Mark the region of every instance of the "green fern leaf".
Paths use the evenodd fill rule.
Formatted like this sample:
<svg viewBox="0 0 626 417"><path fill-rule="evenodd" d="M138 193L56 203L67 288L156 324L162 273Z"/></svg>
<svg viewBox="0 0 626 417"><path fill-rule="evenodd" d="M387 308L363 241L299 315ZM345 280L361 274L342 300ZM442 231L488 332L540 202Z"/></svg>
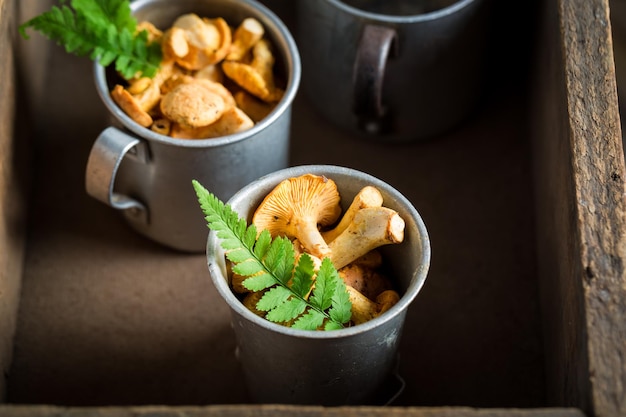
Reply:
<svg viewBox="0 0 626 417"><path fill-rule="evenodd" d="M332 264L328 258L325 258L322 262L316 278L316 284L311 296L310 302L320 310L326 310L332 306L332 298L335 293L337 282L332 272L336 272Z"/></svg>
<svg viewBox="0 0 626 417"><path fill-rule="evenodd" d="M231 262L236 263L240 263L246 261L251 258L250 257L250 251L244 248L235 248L237 249L229 250L226 254L227 257Z"/></svg>
<svg viewBox="0 0 626 417"><path fill-rule="evenodd" d="M260 273L264 271L264 266L259 262L255 259L249 259L247 260L233 265L232 270L236 273L240 275L249 277ZM227 255L228 258L228 252Z"/></svg>
<svg viewBox="0 0 626 417"><path fill-rule="evenodd" d="M78 11L92 21L105 21L114 25L116 29L121 30L125 29L131 32L135 31L137 23L132 16L129 2L125 0L72 0L71 4L74 9Z"/></svg>
<svg viewBox="0 0 626 417"><path fill-rule="evenodd" d="M263 259L267 253L269 249L271 242L271 236L268 230L263 230L258 236L257 241L254 247L255 254L258 258ZM251 227L255 227L252 224Z"/></svg>
<svg viewBox="0 0 626 417"><path fill-rule="evenodd" d="M277 237L271 243L266 256L265 261L269 269L271 269L279 283L286 286L291 278L295 261L295 254L291 243L287 237Z"/></svg>
<svg viewBox="0 0 626 417"><path fill-rule="evenodd" d="M338 284L335 289L332 299L331 307L328 311L332 321L339 323L346 323L350 320L352 315L350 298L342 279L341 279L338 274L333 279L337 280Z"/></svg>
<svg viewBox="0 0 626 417"><path fill-rule="evenodd" d="M344 327L337 321L327 321L324 327L324 330L328 331L333 330L338 330Z"/></svg>
<svg viewBox="0 0 626 417"><path fill-rule="evenodd" d="M309 309L306 313L302 315L295 321L291 327L294 328L304 330L317 330L323 324L326 317L320 312L316 310ZM342 325L335 328L338 329L342 328Z"/></svg>
<svg viewBox="0 0 626 417"><path fill-rule="evenodd" d="M295 270L291 287L294 293L298 296L304 298L307 296L310 291L314 281L313 277L315 273L312 257L305 253L301 257Z"/></svg>
<svg viewBox="0 0 626 417"><path fill-rule="evenodd" d="M315 279L314 260L307 254L303 254L295 265L295 253L292 242L287 237L277 237L272 240L266 229L258 234L254 225L248 226L230 206L222 202L194 179L192 183L209 228L215 232L229 260L233 262L233 271L245 277L242 285L252 291L267 290L257 303L256 308L267 313L265 317L270 321L283 324L290 322L294 328L312 330L323 328L327 330L343 328L350 320L351 304L343 281L329 259L324 259ZM306 298L312 292L310 300Z"/></svg>
<svg viewBox="0 0 626 417"><path fill-rule="evenodd" d="M261 311L267 312L271 310L277 306L286 302L292 296L292 292L288 288L280 286L277 286L265 292L261 299L257 303L256 307Z"/></svg>
<svg viewBox="0 0 626 417"><path fill-rule="evenodd" d="M49 10L20 25L19 32L25 39L29 39L27 29L32 28L65 48L66 52L80 56L87 56L103 65L115 64L115 68L124 78L129 79L140 73L151 78L157 73L162 58L161 47L155 43L149 43L145 31L139 34L134 33L136 22L130 13L128 0L111 0L110 4L104 0L73 0L71 4L73 9L65 5L60 7L54 6ZM129 24L129 15L132 20Z"/></svg>
<svg viewBox="0 0 626 417"><path fill-rule="evenodd" d="M276 280L271 274L265 273L262 273L249 277L243 281L243 286L247 289L253 292L256 292L264 290L276 285Z"/></svg>
<svg viewBox="0 0 626 417"><path fill-rule="evenodd" d="M307 307L307 303L301 299L293 296L283 303L276 306L272 309L268 311L265 317L268 320L277 323L281 323L290 321L296 318L303 313Z"/></svg>

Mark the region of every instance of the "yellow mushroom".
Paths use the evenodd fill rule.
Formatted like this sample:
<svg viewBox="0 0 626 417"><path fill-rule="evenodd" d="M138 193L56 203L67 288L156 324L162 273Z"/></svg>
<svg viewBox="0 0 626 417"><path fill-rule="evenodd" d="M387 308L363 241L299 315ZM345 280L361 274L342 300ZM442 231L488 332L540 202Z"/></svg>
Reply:
<svg viewBox="0 0 626 417"><path fill-rule="evenodd" d="M383 292L373 301L349 285L346 286L352 306L351 312L352 312L351 320L355 325L364 323L378 317L396 304L400 298L398 293L393 290L387 290Z"/></svg>
<svg viewBox="0 0 626 417"><path fill-rule="evenodd" d="M176 60L182 59L189 54L189 47L184 29L173 27L166 31L163 37L162 48L164 59L178 61Z"/></svg>
<svg viewBox="0 0 626 417"><path fill-rule="evenodd" d="M257 292L249 292L244 298L242 302L244 306L257 315L261 317L265 317L266 312L257 309L257 305L258 301L262 298L265 292L263 291L259 291Z"/></svg>
<svg viewBox="0 0 626 417"><path fill-rule="evenodd" d="M150 129L156 133L158 133L166 136L170 134L171 128L171 122L169 119L165 118L161 118L159 119L154 121L150 127Z"/></svg>
<svg viewBox="0 0 626 417"><path fill-rule="evenodd" d="M383 245L399 243L403 241L405 222L396 211L385 207L373 207L357 210L353 220L343 232L328 245L331 252L330 256L335 268L339 269L372 250Z"/></svg>
<svg viewBox="0 0 626 417"><path fill-rule="evenodd" d="M258 122L265 118L274 108L274 105L262 101L243 90L240 90L233 94L237 106L245 112L254 122Z"/></svg>
<svg viewBox="0 0 626 417"><path fill-rule="evenodd" d="M251 48L264 36L264 29L261 23L256 19L251 17L243 20L241 24L236 29L233 35L231 47L225 59L231 61L242 61Z"/></svg>
<svg viewBox="0 0 626 417"><path fill-rule="evenodd" d="M178 85L174 89L162 97L160 108L164 116L176 123L181 125L186 128L196 128L206 126L218 120L224 112L226 105L223 98L219 95L205 87L196 83L183 83Z"/></svg>
<svg viewBox="0 0 626 417"><path fill-rule="evenodd" d="M372 186L364 186L357 194L341 219L339 224L331 230L322 233L325 240L328 243L332 241L344 231L352 222L359 209L371 207L381 207L383 203L383 199L382 195L378 189Z"/></svg>
<svg viewBox="0 0 626 417"><path fill-rule="evenodd" d="M377 296L386 290L392 289L391 281L386 277L375 270L370 268L367 268L357 264L350 264L337 271L345 284L350 286L358 291L370 299L376 299Z"/></svg>
<svg viewBox="0 0 626 417"><path fill-rule="evenodd" d="M217 82L212 81L208 79L198 78L192 78L191 82L201 86L218 95L223 99L226 106L229 107L234 107L237 105L232 93L222 84Z"/></svg>
<svg viewBox="0 0 626 417"><path fill-rule="evenodd" d="M367 268L375 269L381 267L383 263L382 256L379 250L374 249L361 256L355 260L350 263L350 265L358 265Z"/></svg>
<svg viewBox="0 0 626 417"><path fill-rule="evenodd" d="M211 64L204 67L194 73L192 77L199 79L204 79L215 82L223 84L224 80L224 75L219 65L215 64Z"/></svg>
<svg viewBox="0 0 626 417"><path fill-rule="evenodd" d="M262 39L256 43L253 49L253 61L249 64L233 61L223 61L222 68L226 76L251 94L264 101L272 103L280 100L285 92L281 89L276 87L273 74L274 58L268 40Z"/></svg>
<svg viewBox="0 0 626 417"><path fill-rule="evenodd" d="M327 177L310 174L286 179L277 185L264 199L254 213L252 221L259 231L267 229L273 237L284 236L297 239L306 252L321 259L330 255L330 250L320 233L318 227L331 225L338 219L341 209L339 204L340 198L335 182Z"/></svg>
<svg viewBox="0 0 626 417"><path fill-rule="evenodd" d="M206 126L194 128L189 128L179 124L173 124L170 136L183 139L205 139L218 137L232 134L247 130L254 126L254 122L242 111L236 107L232 106L226 108L220 118L216 121Z"/></svg>
<svg viewBox="0 0 626 417"><path fill-rule="evenodd" d="M127 91L123 86L118 84L113 89L111 93L111 97L118 105L130 118L143 127L150 127L154 119L147 113L160 101L160 93L157 86L153 84L138 95L134 95Z"/></svg>
<svg viewBox="0 0 626 417"><path fill-rule="evenodd" d="M178 65L189 70L198 70L223 60L229 51L232 40L232 35L230 27L224 19L219 17L214 19L202 18L193 13L180 15L164 35L162 45L163 53L166 58L175 60Z"/></svg>

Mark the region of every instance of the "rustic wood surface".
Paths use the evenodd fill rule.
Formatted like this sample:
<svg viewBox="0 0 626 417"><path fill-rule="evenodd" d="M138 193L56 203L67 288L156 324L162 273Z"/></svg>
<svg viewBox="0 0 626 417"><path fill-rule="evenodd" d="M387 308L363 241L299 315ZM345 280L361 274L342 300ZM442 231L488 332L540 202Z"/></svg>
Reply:
<svg viewBox="0 0 626 417"><path fill-rule="evenodd" d="M295 102L293 163L337 163L368 171L390 182L407 195L423 215L433 237L433 263L429 280L408 318L407 333L400 350L408 384L396 407L339 408L226 405L189 408L194 403L247 403L246 393L236 389L239 375L226 306L215 302L215 290L207 283L204 256L172 253L135 235L112 210L84 196L83 186L84 162L94 137L109 122L92 86L89 64L55 50L49 61L42 107L47 110L36 126L35 177L46 181L35 192L23 293L9 400L34 406L0 405L0 415L34 417L66 414L84 417L257 415L338 416L581 416L580 410L542 407L577 407L590 415L613 416L624 414L626 319L624 161L621 147L606 0L540 1L543 21L536 40L542 52L535 61L535 95L527 98L525 55L516 56L518 44L506 44L507 35L517 34L518 40L531 35L505 19L498 29L509 26L499 45L506 59L490 72L496 86L474 119L460 130L430 143L393 148L345 137L316 116L301 97ZM94 405L153 403L187 404L180 407L48 407L35 404ZM533 108L533 151L529 150L526 107ZM536 181L530 182L532 162Z"/></svg>
<svg viewBox="0 0 626 417"><path fill-rule="evenodd" d="M307 406L263 405L254 407L239 405L224 405L201 407L175 407L153 406L143 407L73 408L46 406L9 406L0 406L0 416L5 417L139 417L584 417L583 413L576 409L535 409L531 410L513 409L475 409L463 407L418 408L414 407L344 407L328 408L317 406Z"/></svg>
<svg viewBox="0 0 626 417"><path fill-rule="evenodd" d="M17 129L15 122L16 115L21 115L17 108L16 97L16 81L14 53L15 5L14 0L0 0L0 249L0 373L0 399L4 398L6 379L11 363L22 270L25 239L25 222L26 218L25 201L25 172L24 147L25 133L24 129Z"/></svg>
<svg viewBox="0 0 626 417"><path fill-rule="evenodd" d="M553 404L577 406L596 416L616 416L626 414L626 222L624 154L622 147L611 39L608 3L602 0L559 1L544 2L542 33L539 38L541 55L536 59L538 79L535 113L534 155L537 210L538 256L543 298L543 316L547 318L545 330L549 402Z"/></svg>

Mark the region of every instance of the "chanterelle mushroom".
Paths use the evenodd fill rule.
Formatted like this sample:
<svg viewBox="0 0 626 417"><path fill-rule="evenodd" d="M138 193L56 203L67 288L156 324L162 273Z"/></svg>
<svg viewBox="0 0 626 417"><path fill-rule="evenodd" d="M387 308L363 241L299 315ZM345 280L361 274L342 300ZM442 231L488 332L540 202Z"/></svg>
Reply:
<svg viewBox="0 0 626 417"><path fill-rule="evenodd" d="M174 59L181 67L191 70L198 70L208 65L214 64L222 60L229 51L232 40L231 29L223 18L210 19L202 18L195 14L190 13L179 16L168 31L164 35L162 47L166 59Z"/></svg>
<svg viewBox="0 0 626 417"><path fill-rule="evenodd" d="M405 222L397 212L387 207L371 207L358 210L349 226L336 238L328 245L331 250L331 259L335 267L339 269L372 250L383 245L399 243L403 241L404 235Z"/></svg>
<svg viewBox="0 0 626 417"><path fill-rule="evenodd" d="M364 186L354 198L351 204L348 208L337 226L333 229L322 233L325 241L329 243L342 233L352 222L357 212L362 208L379 207L383 205L383 197L379 190L372 186Z"/></svg>
<svg viewBox="0 0 626 417"><path fill-rule="evenodd" d="M171 91L162 98L160 107L163 114L169 119L186 127L194 128L208 125L214 122L220 118L224 112L226 105L222 97L199 83L183 83L178 85Z"/></svg>
<svg viewBox="0 0 626 417"><path fill-rule="evenodd" d="M252 50L253 58L251 64L235 61L224 61L222 64L222 69L227 77L244 89L261 100L271 103L279 101L282 97L284 93L282 89L275 86L273 71L275 59L271 50L269 41L265 39L260 39L254 46Z"/></svg>
<svg viewBox="0 0 626 417"><path fill-rule="evenodd" d="M311 174L307 174L287 179L278 184L265 198L258 207L251 222L260 230L267 229L273 237L278 236L286 236L290 238L297 238L307 252L322 259L330 255L330 251L319 231L318 227L331 225L337 220L341 212L340 203L340 196L334 181L325 177Z"/></svg>

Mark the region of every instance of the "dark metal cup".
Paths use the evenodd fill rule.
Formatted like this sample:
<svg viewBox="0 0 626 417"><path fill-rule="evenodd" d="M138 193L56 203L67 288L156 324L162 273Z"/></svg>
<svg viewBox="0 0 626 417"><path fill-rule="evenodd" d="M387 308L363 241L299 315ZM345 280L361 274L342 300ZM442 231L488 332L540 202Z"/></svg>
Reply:
<svg viewBox="0 0 626 417"><path fill-rule="evenodd" d="M391 186L372 176L352 169L334 166L314 165L288 168L265 176L240 190L228 202L249 224L253 212L265 196L282 180L308 173L325 176L335 181L339 190L344 211L362 187L372 185L380 190L384 199L383 205L396 210L405 221L405 239L401 244L384 246L380 248L401 296L400 301L388 311L368 322L344 329L332 331L308 331L294 329L267 321L248 310L233 293L229 285L224 254L215 232L209 232L207 247L208 267L212 280L218 291L231 309L232 323L238 346L238 353L249 393L254 401L264 403L314 404L325 405L370 404L378 397L383 384L392 374L407 310L424 284L430 264L430 243L426 228L419 214L409 201Z"/></svg>
<svg viewBox="0 0 626 417"><path fill-rule="evenodd" d="M438 135L456 126L469 116L476 106L482 90L484 54L486 47L486 0L298 0L297 5L297 30L303 65L303 90L316 109L328 119L349 132L387 142L404 142Z"/></svg>

